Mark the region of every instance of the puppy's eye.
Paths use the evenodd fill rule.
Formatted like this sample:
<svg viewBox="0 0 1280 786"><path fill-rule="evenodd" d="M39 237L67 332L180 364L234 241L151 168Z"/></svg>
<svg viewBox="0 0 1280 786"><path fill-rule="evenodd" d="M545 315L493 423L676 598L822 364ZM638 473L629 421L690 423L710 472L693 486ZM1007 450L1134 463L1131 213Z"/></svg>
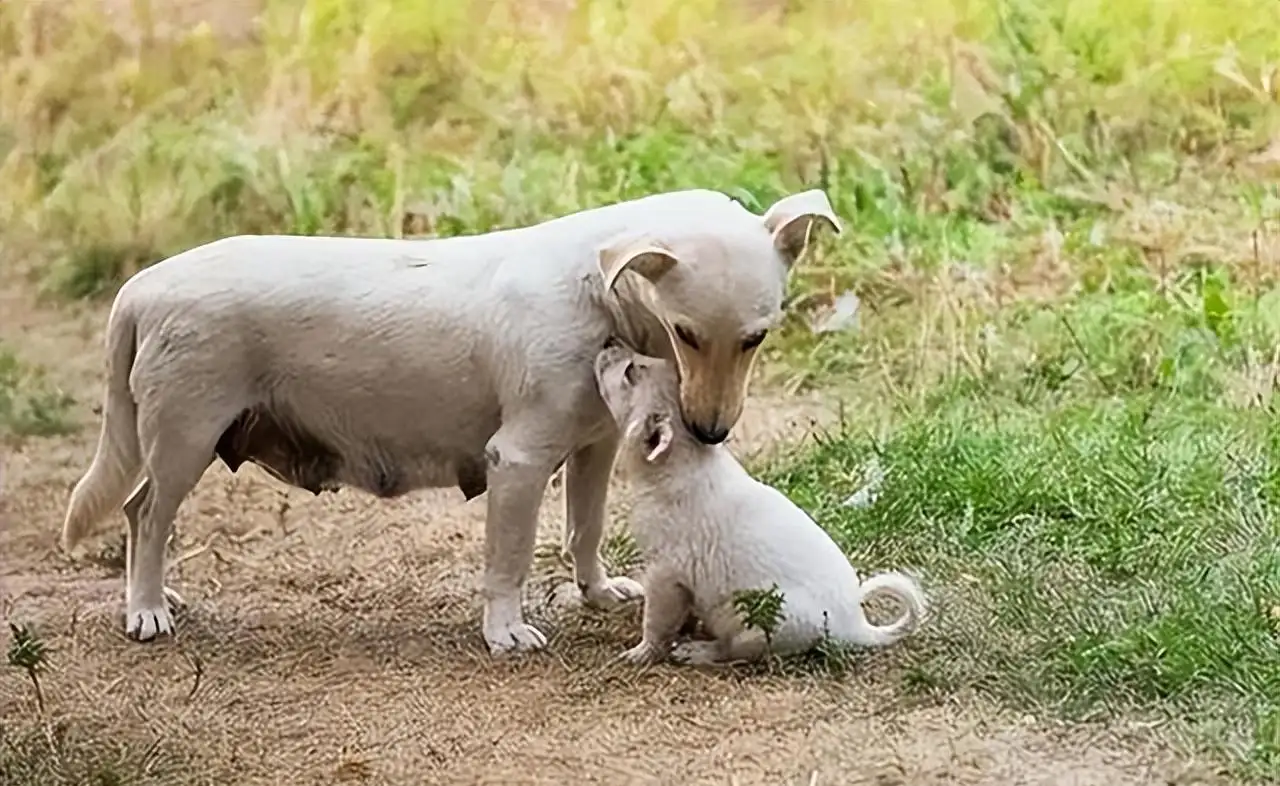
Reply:
<svg viewBox="0 0 1280 786"><path fill-rule="evenodd" d="M634 385L636 381L636 368L634 362L628 362L623 373L624 378L627 383Z"/></svg>
<svg viewBox="0 0 1280 786"><path fill-rule="evenodd" d="M742 348L744 352L757 347L764 341L768 333L768 330L763 330L746 338L742 343Z"/></svg>
<svg viewBox="0 0 1280 786"><path fill-rule="evenodd" d="M675 325L674 331L678 339L692 349L698 350L699 346L697 339L689 329L681 325Z"/></svg>

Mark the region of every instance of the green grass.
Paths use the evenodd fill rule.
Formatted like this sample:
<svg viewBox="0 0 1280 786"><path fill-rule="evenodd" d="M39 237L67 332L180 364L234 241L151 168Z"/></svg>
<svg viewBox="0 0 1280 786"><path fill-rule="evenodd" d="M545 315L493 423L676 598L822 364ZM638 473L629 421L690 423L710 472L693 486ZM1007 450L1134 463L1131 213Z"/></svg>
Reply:
<svg viewBox="0 0 1280 786"><path fill-rule="evenodd" d="M1272 0L973 0L778 2L754 17L745 2L580 2L568 13L502 0L433 4L384 0L268 0L256 34L224 42L209 27L132 42L116 35L91 0L54 4L12 0L0 4L0 218L6 265L19 265L51 299L106 297L133 270L198 243L236 232L448 235L507 227L663 189L720 188L757 207L802 187L824 187L849 230L805 259L791 286L787 325L766 343L766 370L788 388L839 386L858 401L845 430L770 467L770 477L816 514L865 567L919 567L942 600L940 617L913 653L905 688L938 693L972 688L1078 719L1129 713L1169 717L1252 774L1280 776L1280 688L1276 641L1280 589L1275 502L1280 487L1273 399L1280 347L1280 5ZM7 355L0 355L0 425L16 432L62 421L51 401ZM866 510L841 506L873 453L888 472L880 499ZM861 311L853 328L821 334L810 326L846 292L857 293ZM610 547L616 562L634 559L623 537Z"/></svg>
<svg viewBox="0 0 1280 786"><path fill-rule="evenodd" d="M14 441L29 437L53 436L69 433L74 429L69 410L74 402L72 398L49 383L42 369L23 362L0 342L0 440Z"/></svg>
<svg viewBox="0 0 1280 786"><path fill-rule="evenodd" d="M1105 720L1130 713L1171 721L1201 744L1220 751L1245 774L1280 777L1280 426L1280 400L1274 399L1274 308L1228 311L1218 288L1202 287L1198 301L1188 292L1083 294L1069 302L1014 310L1018 347L991 354L979 369L956 374L919 395L895 399L891 412L855 420L769 465L763 475L810 511L866 571L899 568L919 571L938 598L938 617L905 656L904 689L944 694L976 689L1013 704L1075 719ZM859 508L843 504L864 482L874 459L884 476L873 505ZM1261 371L1265 384L1246 384ZM1266 349L1266 366L1255 360Z"/></svg>
<svg viewBox="0 0 1280 786"><path fill-rule="evenodd" d="M519 12L522 3L474 0L431 11L408 1L270 0L255 38L223 44L208 27L130 44L97 15L98 0L79 0L28 14L29 0L14 0L0 9L0 220L9 246L51 293L75 298L105 294L136 268L200 242L234 232L453 234L513 225L663 189L703 186L730 190L760 205L804 185L826 187L853 231L808 269L797 293L820 301L828 291L886 274L934 271L958 261L998 275L1042 278L1026 248L1052 226L1072 249L1110 223L1132 224L1084 257L1156 247L1171 265L1190 251L1246 261L1250 250L1238 241L1276 211L1267 168L1249 157L1279 128L1274 65L1280 58L1280 11L1271 0L1232 0L1226 3L946 0L917 3L777 3L770 14L751 16L741 2L581 2L571 12ZM1187 208L1173 233L1149 225L1158 200Z"/></svg>

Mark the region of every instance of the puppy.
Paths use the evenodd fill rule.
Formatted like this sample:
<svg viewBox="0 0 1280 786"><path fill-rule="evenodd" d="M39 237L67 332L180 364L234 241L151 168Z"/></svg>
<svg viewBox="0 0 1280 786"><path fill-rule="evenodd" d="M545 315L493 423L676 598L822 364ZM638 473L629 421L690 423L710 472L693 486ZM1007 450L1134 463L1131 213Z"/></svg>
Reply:
<svg viewBox="0 0 1280 786"><path fill-rule="evenodd" d="M678 662L701 665L760 659L771 648L777 655L808 650L825 636L842 643L867 647L886 647L916 629L924 617L926 602L918 583L898 572L882 573L863 582L830 537L783 493L752 478L724 445L704 445L680 427L677 371L671 364L613 343L596 355L595 372L599 391L623 435L622 451L638 490L631 528L648 561L642 641L620 657L638 665L670 658ZM734 609L734 596L738 591L767 588L776 583L783 597L782 619L769 643L759 629L747 629ZM871 624L864 615L863 600L879 592L895 597L907 610L899 620L883 627ZM673 644L691 612L701 620L710 640Z"/></svg>

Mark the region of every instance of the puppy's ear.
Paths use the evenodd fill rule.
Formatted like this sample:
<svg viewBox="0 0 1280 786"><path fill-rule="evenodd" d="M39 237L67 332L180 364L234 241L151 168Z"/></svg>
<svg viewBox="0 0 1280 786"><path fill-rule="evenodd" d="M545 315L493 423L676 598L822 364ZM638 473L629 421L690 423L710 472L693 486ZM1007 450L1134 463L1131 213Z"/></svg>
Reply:
<svg viewBox="0 0 1280 786"><path fill-rule="evenodd" d="M674 436L673 427L670 418L666 416L654 415L649 418L649 425L645 440L646 453L645 461L652 463L663 457L670 449Z"/></svg>
<svg viewBox="0 0 1280 786"><path fill-rule="evenodd" d="M828 227L837 234L842 233L842 227L825 193L817 188L782 198L767 210L762 220L767 230L772 234L774 246L788 268L792 267L809 245L814 226L820 223Z"/></svg>
<svg viewBox="0 0 1280 786"><path fill-rule="evenodd" d="M651 238L628 234L612 241L601 248L598 255L598 264L603 277L605 290L611 291L620 275L628 269L638 273L650 281L655 283L673 267L678 261L672 252Z"/></svg>
<svg viewBox="0 0 1280 786"><path fill-rule="evenodd" d="M654 413L641 420L633 421L626 433L626 439L631 440L639 438L643 439L643 446L646 452L645 461L651 463L663 457L670 449L674 436L674 430L670 418L665 415Z"/></svg>

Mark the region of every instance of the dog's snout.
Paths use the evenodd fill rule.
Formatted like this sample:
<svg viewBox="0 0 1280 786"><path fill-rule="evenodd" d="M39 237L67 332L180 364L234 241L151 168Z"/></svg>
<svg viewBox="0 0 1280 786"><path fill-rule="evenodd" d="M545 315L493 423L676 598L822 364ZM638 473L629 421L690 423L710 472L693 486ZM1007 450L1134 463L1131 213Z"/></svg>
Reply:
<svg viewBox="0 0 1280 786"><path fill-rule="evenodd" d="M706 427L700 424L688 424L689 431L702 443L708 445L716 445L722 443L727 437L729 433L729 429L719 426Z"/></svg>

